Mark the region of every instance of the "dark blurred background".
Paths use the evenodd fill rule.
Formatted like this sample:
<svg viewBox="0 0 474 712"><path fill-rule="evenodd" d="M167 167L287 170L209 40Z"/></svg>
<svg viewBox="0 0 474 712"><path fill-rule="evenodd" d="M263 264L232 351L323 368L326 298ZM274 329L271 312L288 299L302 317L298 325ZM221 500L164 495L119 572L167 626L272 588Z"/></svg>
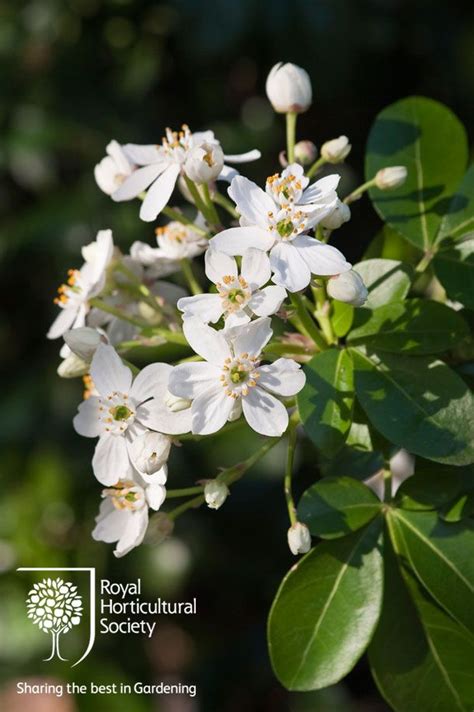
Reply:
<svg viewBox="0 0 474 712"><path fill-rule="evenodd" d="M58 342L48 342L44 335L56 312L52 298L68 267L80 265L80 246L93 239L98 228L112 227L116 242L126 250L133 240L153 241L152 227L138 220L137 204L115 204L97 189L92 175L108 141L146 143L160 141L164 127L213 128L228 153L260 147L264 158L244 172L260 181L277 170L277 156L285 137L282 117L274 115L263 93L266 73L277 60L290 60L307 68L313 80L314 106L298 123L298 137L312 139L316 144L345 133L354 145L349 166L343 168L343 192L362 182L364 144L374 116L388 103L415 92L446 102L470 128L474 117L474 8L471 1L401 0L269 0L145 2L134 0L14 0L0 4L0 118L2 130L0 153L0 239L2 312L0 334L4 374L1 438L0 561L1 582L0 635L1 684L5 685L0 708L10 712L89 710L93 711L234 712L376 712L387 709L372 683L364 660L342 684L319 693L287 694L273 677L266 652L265 621L277 585L293 561L287 547L281 464L285 452L277 448L238 484L220 512L201 509L180 519L173 537L160 547L144 546L116 562L109 546L91 541L90 534L100 491L89 466L94 444L74 434L71 419L81 396L81 384L57 378ZM16 566L96 566L100 575L127 582L140 575L149 597L198 598L199 616L163 622L155 639L100 637L90 657L78 669L37 663L48 651L49 641L24 616L24 584L15 573ZM67 700L16 699L8 685L29 675L95 682L174 679L198 683L197 699L92 697ZM169 473L174 486L187 485L252 452L258 437L239 435L216 438L211 448L197 444L174 451ZM365 199L353 208L353 220L341 230L336 244L355 261L378 228L378 220ZM298 491L318 476L313 449L305 445L299 453Z"/></svg>

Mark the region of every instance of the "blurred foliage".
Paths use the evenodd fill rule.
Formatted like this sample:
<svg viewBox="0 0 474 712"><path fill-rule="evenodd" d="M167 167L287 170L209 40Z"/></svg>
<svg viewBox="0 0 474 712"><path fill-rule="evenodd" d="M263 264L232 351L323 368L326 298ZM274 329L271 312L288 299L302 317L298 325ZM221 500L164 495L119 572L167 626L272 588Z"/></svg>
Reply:
<svg viewBox="0 0 474 712"><path fill-rule="evenodd" d="M283 144L282 120L272 113L263 93L266 73L277 60L288 59L306 67L313 79L315 103L299 123L299 137L320 142L345 133L354 145L350 166L343 167L343 190L348 190L362 180L362 157L369 126L380 108L411 93L425 94L448 104L469 127L474 119L474 9L471 2L436 0L269 0L149 2L145 0L20 0L0 5L0 119L3 133L0 151L0 257L2 261L0 339L5 370L0 466L3 485L0 507L1 639L2 682L30 675L49 675L81 681L158 680L171 676L198 683L199 699L171 708L165 699L157 706L148 698L89 697L76 700L79 710L166 710L189 711L353 712L385 710L362 662L343 685L317 693L288 695L275 680L269 667L265 639L265 617L279 581L291 562L285 536L287 524L281 482L282 452L277 448L237 486L221 511L198 510L180 521L174 537L161 547L146 546L115 562L108 547L89 538L100 490L89 468L92 445L74 435L70 421L80 396L80 384L56 378L58 343L47 342L44 335L55 311L51 299L67 268L78 263L79 247L92 239L99 228L112 227L115 240L126 249L132 240L152 240L151 228L138 220L136 204L115 204L97 190L91 172L110 138L141 143L159 141L166 125L214 129L228 153L259 146L265 157L248 168L249 177L261 179L276 169L276 157ZM93 654L77 669L38 663L50 642L24 618L24 587L13 570L18 566L97 566L98 574L126 582L140 575L148 596L198 597L199 616L175 623L164 622L152 642L129 637L119 646L113 637L99 637ZM169 470L177 487L211 474L252 451L255 435L218 437L212 450L197 444L175 451ZM353 207L354 220L340 231L339 246L356 262L381 224L365 200ZM298 486L302 492L317 476L313 450L307 442L301 449Z"/></svg>

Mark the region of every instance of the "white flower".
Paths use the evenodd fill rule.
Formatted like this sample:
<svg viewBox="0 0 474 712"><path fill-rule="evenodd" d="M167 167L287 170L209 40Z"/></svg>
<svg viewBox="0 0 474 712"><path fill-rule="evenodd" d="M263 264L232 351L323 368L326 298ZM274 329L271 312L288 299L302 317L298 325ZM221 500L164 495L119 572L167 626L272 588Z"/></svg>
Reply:
<svg viewBox="0 0 474 712"><path fill-rule="evenodd" d="M342 274L329 278L327 285L327 293L333 298L339 301L347 303L357 307L363 306L368 296L368 291L361 277L357 272L351 270Z"/></svg>
<svg viewBox="0 0 474 712"><path fill-rule="evenodd" d="M324 143L321 147L321 157L328 163L336 164L344 161L351 151L351 145L347 136L342 135L335 139L330 140Z"/></svg>
<svg viewBox="0 0 474 712"><path fill-rule="evenodd" d="M187 412L173 413L166 411L163 396L172 366L158 363L147 366L133 380L131 370L124 365L112 346L100 344L92 360L90 374L97 393L81 403L73 422L76 432L86 437L99 437L92 463L95 476L103 484L110 485L119 480L129 480L133 475L134 467L144 474L149 474L149 470L143 467L143 443L134 441L151 429L163 433L163 426L173 433L189 431L189 416ZM166 463L170 444L166 438L161 438L155 445L155 480L159 480L162 475L159 471Z"/></svg>
<svg viewBox="0 0 474 712"><path fill-rule="evenodd" d="M89 367L89 363L85 361L74 353L69 353L61 362L57 369L58 375L63 378L74 378L88 374Z"/></svg>
<svg viewBox="0 0 474 712"><path fill-rule="evenodd" d="M135 241L130 248L130 256L133 261L146 269L146 278L158 278L172 274L180 270L180 264L178 260L165 257L159 252L157 247L153 247L147 243L140 241Z"/></svg>
<svg viewBox="0 0 474 712"><path fill-rule="evenodd" d="M227 327L249 322L253 315L268 316L277 312L286 296L286 291L281 287L273 285L260 289L270 278L270 263L266 253L251 247L243 254L240 276L236 260L232 257L212 249L207 250L205 257L207 278L217 286L217 293L203 294L180 299L177 305L186 318L194 316L198 317L205 323L218 321L224 315Z"/></svg>
<svg viewBox="0 0 474 712"><path fill-rule="evenodd" d="M94 173L95 179L100 189L106 194L111 195L123 182L127 178L133 173L135 166L129 159L120 144L113 139L106 147L107 156L102 159L94 168Z"/></svg>
<svg viewBox="0 0 474 712"><path fill-rule="evenodd" d="M315 144L311 141L307 140L303 140L296 143L294 149L295 160L302 165L308 165L312 163L316 160L318 152Z"/></svg>
<svg viewBox="0 0 474 712"><path fill-rule="evenodd" d="M333 210L337 202L336 188L339 181L339 175L326 176L307 188L308 180L303 174L303 168L297 164L291 164L280 174L268 178L265 192L252 182L240 175L234 178L228 192L234 201L241 216L241 227L226 229L210 240L211 245L216 249L230 255L243 255L247 249L252 248L269 251L274 283L292 292L300 291L309 285L311 274L322 275L333 275L349 270L351 267L339 250L305 234Z"/></svg>
<svg viewBox="0 0 474 712"><path fill-rule="evenodd" d="M331 230L339 229L345 222L350 221L351 213L349 206L341 201L338 200L332 212L324 218L321 222L322 227Z"/></svg>
<svg viewBox="0 0 474 712"><path fill-rule="evenodd" d="M230 494L229 490L226 484L217 480L211 480L205 484L204 493L205 500L209 508L218 510L220 508Z"/></svg>
<svg viewBox="0 0 474 712"><path fill-rule="evenodd" d="M174 260L191 259L201 254L207 249L209 242L206 238L195 232L191 226L184 225L177 221L171 221L164 226L156 228L155 232L157 237L158 248L156 249L155 256L160 259Z"/></svg>
<svg viewBox="0 0 474 712"><path fill-rule="evenodd" d="M385 190L394 189L402 185L405 181L407 177L407 170L405 166L393 166L391 167L387 167L378 171L375 177L375 185L381 190Z"/></svg>
<svg viewBox="0 0 474 712"><path fill-rule="evenodd" d="M104 331L89 327L80 327L70 330L64 333L63 337L65 342L71 351L85 362L90 363L96 350L100 343L108 344L108 338Z"/></svg>
<svg viewBox="0 0 474 712"><path fill-rule="evenodd" d="M106 276L106 270L112 258L113 252L112 230L102 230L97 233L96 241L82 248L82 254L85 262L80 270L69 270L67 283L62 285L58 289L59 296L55 299L55 302L62 310L48 331L47 338L52 339L58 338L70 329L84 326L86 314L89 310L88 300L100 293L104 287Z"/></svg>
<svg viewBox="0 0 474 712"><path fill-rule="evenodd" d="M184 169L187 176L196 183L201 184L216 180L223 168L224 164L224 155L222 149L219 144L203 143L189 150Z"/></svg>
<svg viewBox="0 0 474 712"><path fill-rule="evenodd" d="M174 189L178 176L182 173L189 154L195 147L204 144L220 146L212 131L191 133L189 126L183 125L182 130L177 133L167 129L161 146L129 144L124 146L124 150L127 155L139 168L130 175L112 195L113 201L123 201L133 199L148 189L140 210L140 218L145 221L153 221L166 205ZM252 151L238 156L224 156L230 162L244 162L258 159L261 154L257 151Z"/></svg>
<svg viewBox="0 0 474 712"><path fill-rule="evenodd" d="M114 553L116 557L122 557L142 542L148 526L149 517L148 510L150 506L154 510L159 509L166 496L166 491L163 485L155 483L142 485L132 480L119 479L112 487L103 490L102 495L104 499L100 507L100 511L92 535L95 540L109 543L118 542Z"/></svg>
<svg viewBox="0 0 474 712"><path fill-rule="evenodd" d="M284 398L294 396L304 386L305 376L299 365L290 359L280 358L270 365L260 366L261 352L272 336L269 317L262 317L252 322L225 331L217 331L195 318L186 319L183 324L184 333L191 347L203 358L204 362L191 362L177 365L171 374L168 388L173 395L192 400L192 432L198 434L209 434L218 431L230 418L234 419L241 408L248 423L254 430L264 435L279 436L287 429L288 415L286 408L275 396Z"/></svg>
<svg viewBox="0 0 474 712"><path fill-rule="evenodd" d="M289 548L293 555L303 554L308 552L311 547L311 535L308 528L304 523L297 522L288 529L287 537Z"/></svg>
<svg viewBox="0 0 474 712"><path fill-rule="evenodd" d="M286 63L278 62L271 70L266 81L266 90L267 96L273 107L276 112L281 113L293 112L300 113L306 111L312 103L312 91L311 82L308 74L303 68L291 63Z"/></svg>

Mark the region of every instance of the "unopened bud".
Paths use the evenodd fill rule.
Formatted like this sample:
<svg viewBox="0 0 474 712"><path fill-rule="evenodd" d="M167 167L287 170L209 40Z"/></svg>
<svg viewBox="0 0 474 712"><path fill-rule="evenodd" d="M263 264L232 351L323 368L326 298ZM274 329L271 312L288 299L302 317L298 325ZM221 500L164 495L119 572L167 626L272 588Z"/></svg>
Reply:
<svg viewBox="0 0 474 712"><path fill-rule="evenodd" d="M294 152L295 160L302 165L309 165L313 163L316 159L318 153L316 145L311 141L307 140L297 142L294 148Z"/></svg>
<svg viewBox="0 0 474 712"><path fill-rule="evenodd" d="M321 156L326 162L334 164L343 162L350 152L351 148L348 137L343 135L335 139L330 140L324 143L321 147Z"/></svg>
<svg viewBox="0 0 474 712"><path fill-rule="evenodd" d="M176 413L188 409L191 405L191 400L188 400L175 395L167 391L165 398L165 404L171 412Z"/></svg>
<svg viewBox="0 0 474 712"><path fill-rule="evenodd" d="M405 181L407 177L407 170L405 166L392 166L379 170L375 177L375 185L381 190L387 190L394 189L402 185Z"/></svg>
<svg viewBox="0 0 474 712"><path fill-rule="evenodd" d="M190 152L185 163L185 172L189 179L199 184L207 183L216 179L221 172L224 164L224 155L222 149L219 144L203 143L193 148Z"/></svg>
<svg viewBox="0 0 474 712"><path fill-rule="evenodd" d="M343 302L359 307L363 305L367 299L368 295L368 291L362 279L358 273L352 270L345 272L330 278L327 284L327 291L328 295L337 300Z"/></svg>
<svg viewBox="0 0 474 712"><path fill-rule="evenodd" d="M292 554L297 555L307 553L311 547L311 535L307 526L301 522L297 522L288 529L287 537L288 539L288 545Z"/></svg>
<svg viewBox="0 0 474 712"><path fill-rule="evenodd" d="M334 210L321 221L321 225L325 228L331 230L335 230L342 226L345 222L349 221L351 216L351 212L349 206L338 199Z"/></svg>
<svg viewBox="0 0 474 712"><path fill-rule="evenodd" d="M204 494L205 500L209 508L218 510L220 508L230 494L229 490L226 484L217 480L212 480L207 482L204 488Z"/></svg>
<svg viewBox="0 0 474 712"><path fill-rule="evenodd" d="M308 73L303 69L292 63L280 63L275 64L269 74L266 81L266 90L267 96L275 111L279 113L286 113L290 112L299 113L305 112L311 104L312 100L312 91L311 82Z"/></svg>
<svg viewBox="0 0 474 712"><path fill-rule="evenodd" d="M57 371L58 375L63 378L73 378L83 376L87 374L90 368L90 364L86 362L74 353L70 353L59 365Z"/></svg>
<svg viewBox="0 0 474 712"><path fill-rule="evenodd" d="M148 476L154 475L153 481L162 485L166 483L167 471L164 467L168 458L171 446L171 438L158 432L149 431L133 439L129 447L129 453L133 463L136 468L141 475Z"/></svg>
<svg viewBox="0 0 474 712"><path fill-rule="evenodd" d="M100 343L108 343L107 335L103 332L90 327L81 327L67 331L63 336L64 340L71 351L85 361L90 363L96 350Z"/></svg>

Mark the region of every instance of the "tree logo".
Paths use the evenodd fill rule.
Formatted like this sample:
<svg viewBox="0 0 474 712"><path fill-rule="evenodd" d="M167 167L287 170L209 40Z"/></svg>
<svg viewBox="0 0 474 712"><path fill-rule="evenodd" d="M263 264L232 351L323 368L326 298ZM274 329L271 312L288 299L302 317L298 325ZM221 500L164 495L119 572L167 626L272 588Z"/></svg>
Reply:
<svg viewBox="0 0 474 712"><path fill-rule="evenodd" d="M28 617L44 632L52 636L52 647L51 654L45 661L52 660L55 656L62 661L66 660L61 655L59 645L60 636L66 633L80 623L83 611L82 598L77 592L77 587L70 582L66 582L60 577L54 579L48 578L39 583L35 583L26 600Z"/></svg>

